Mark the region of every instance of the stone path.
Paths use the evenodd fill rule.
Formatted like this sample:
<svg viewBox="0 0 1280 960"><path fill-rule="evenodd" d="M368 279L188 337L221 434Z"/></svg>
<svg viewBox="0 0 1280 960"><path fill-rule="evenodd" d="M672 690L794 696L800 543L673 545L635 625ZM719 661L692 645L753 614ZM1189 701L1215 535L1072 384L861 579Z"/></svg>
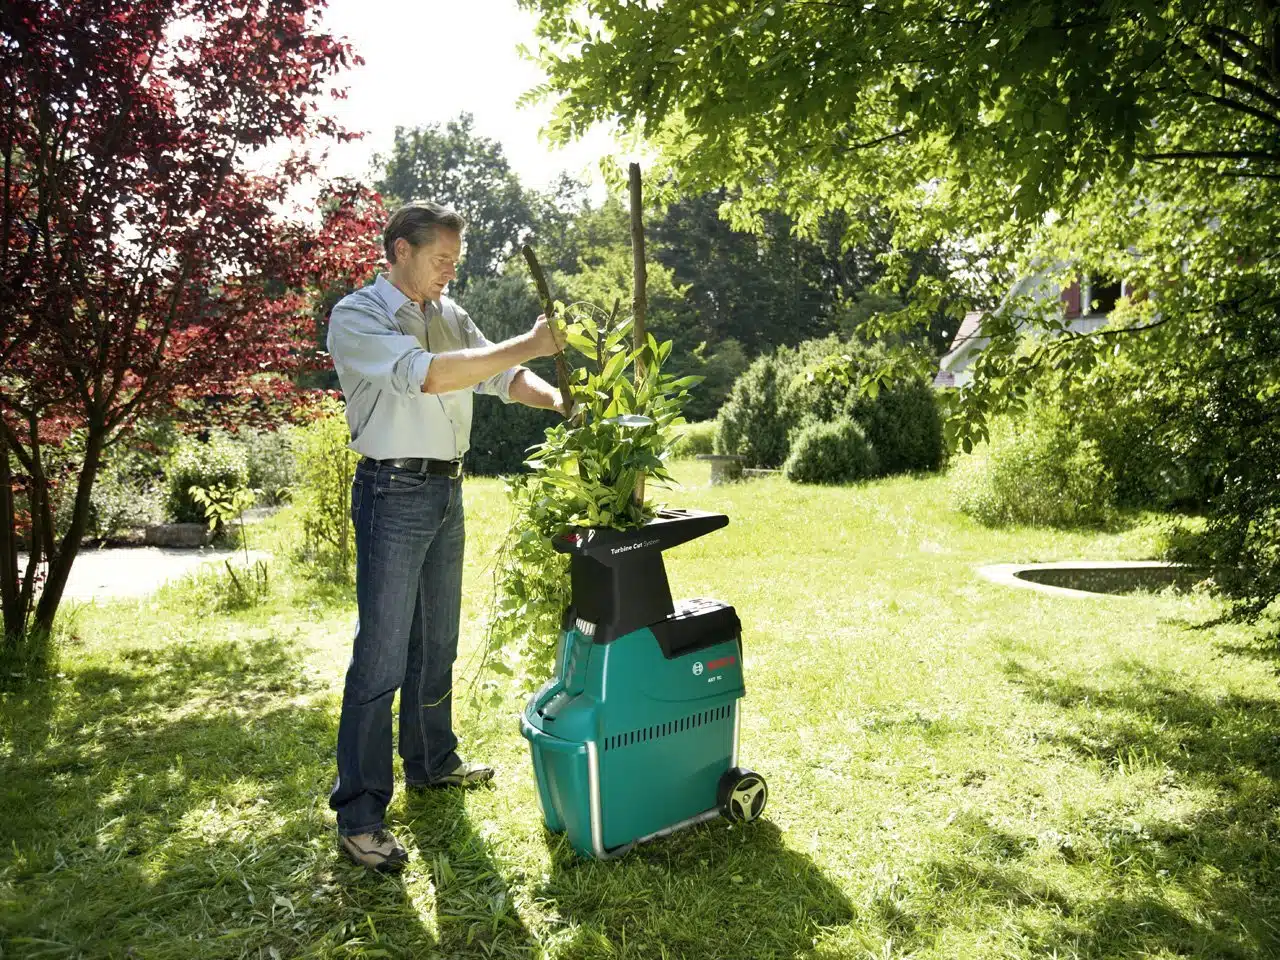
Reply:
<svg viewBox="0 0 1280 960"><path fill-rule="evenodd" d="M231 559L234 565L243 565L244 551L211 548L168 548L141 546L82 550L74 562L64 596L72 599L89 600L147 596L167 581L178 579L205 564ZM269 558L270 554L262 551L249 550L250 562ZM26 556L19 554L19 567L25 567Z"/></svg>

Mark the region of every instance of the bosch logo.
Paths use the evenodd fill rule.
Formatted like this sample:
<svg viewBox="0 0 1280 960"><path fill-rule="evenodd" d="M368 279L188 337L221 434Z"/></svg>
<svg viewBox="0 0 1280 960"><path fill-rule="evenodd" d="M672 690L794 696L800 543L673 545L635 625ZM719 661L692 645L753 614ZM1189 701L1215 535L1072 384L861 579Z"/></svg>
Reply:
<svg viewBox="0 0 1280 960"><path fill-rule="evenodd" d="M699 661L694 663L692 669L694 676L701 676L703 673L705 668L703 663Z"/></svg>

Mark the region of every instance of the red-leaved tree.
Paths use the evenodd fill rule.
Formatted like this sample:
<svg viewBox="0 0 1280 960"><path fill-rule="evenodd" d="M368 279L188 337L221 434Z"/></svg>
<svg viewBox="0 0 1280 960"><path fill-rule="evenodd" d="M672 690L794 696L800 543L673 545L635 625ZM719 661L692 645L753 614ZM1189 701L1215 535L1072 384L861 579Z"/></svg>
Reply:
<svg viewBox="0 0 1280 960"><path fill-rule="evenodd" d="M323 0L9 0L0 7L0 154L3 160L0 235L0 589L6 645L50 631L89 518L91 491L105 454L139 418L168 412L186 398L279 393L313 346L308 291L330 284L324 270L360 279L367 269L319 230L283 222L276 213L291 188L317 174L305 145L319 138L350 139L323 110L334 76L357 59L348 45L319 28ZM74 432L77 442L69 527L55 532L48 450ZM270 174L252 173L244 162L255 149L282 142L296 143L295 151ZM30 548L25 570L19 567L19 544Z"/></svg>

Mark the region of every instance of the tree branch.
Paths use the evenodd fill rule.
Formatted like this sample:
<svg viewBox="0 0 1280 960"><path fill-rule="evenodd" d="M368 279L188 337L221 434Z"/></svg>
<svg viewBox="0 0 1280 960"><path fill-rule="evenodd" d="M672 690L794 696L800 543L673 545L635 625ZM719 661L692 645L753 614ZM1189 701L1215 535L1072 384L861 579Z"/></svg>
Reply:
<svg viewBox="0 0 1280 960"><path fill-rule="evenodd" d="M914 132L912 128L904 128L864 142L847 145L841 145L840 148L848 152L873 147L890 140L904 138Z"/></svg>
<svg viewBox="0 0 1280 960"><path fill-rule="evenodd" d="M21 440L8 424L0 416L0 432L9 449L17 458L22 466L30 473L33 469L33 464Z"/></svg>
<svg viewBox="0 0 1280 960"><path fill-rule="evenodd" d="M1248 37L1230 29L1211 24L1204 28L1215 35L1210 39L1206 38L1205 42L1209 44L1214 51L1244 71L1261 80L1268 81L1274 77L1265 61L1265 51ZM1245 46L1254 54L1256 59L1251 59L1241 54L1231 45L1233 41Z"/></svg>
<svg viewBox="0 0 1280 960"><path fill-rule="evenodd" d="M1247 114L1269 124L1280 127L1280 115L1268 113L1255 107L1230 98L1192 90L1192 96L1218 104L1229 109Z"/></svg>
<svg viewBox="0 0 1280 960"><path fill-rule="evenodd" d="M1280 153L1274 153L1266 151L1240 150L1235 151L1225 150L1220 151L1208 150L1181 150L1138 155L1142 160L1200 159L1256 160L1274 163L1280 163Z"/></svg>
<svg viewBox="0 0 1280 960"><path fill-rule="evenodd" d="M1219 64L1212 63L1204 54L1188 43L1182 43L1183 50L1200 63L1221 82L1256 97L1276 109L1280 109L1280 97L1273 94L1251 82L1231 74ZM1221 52L1218 47L1211 47L1216 52Z"/></svg>
<svg viewBox="0 0 1280 960"><path fill-rule="evenodd" d="M1140 326L1111 329L1104 329L1088 332L1064 331L1064 335L1071 340L1076 341L1100 338L1125 336L1143 333L1161 326L1168 322L1167 316Z"/></svg>

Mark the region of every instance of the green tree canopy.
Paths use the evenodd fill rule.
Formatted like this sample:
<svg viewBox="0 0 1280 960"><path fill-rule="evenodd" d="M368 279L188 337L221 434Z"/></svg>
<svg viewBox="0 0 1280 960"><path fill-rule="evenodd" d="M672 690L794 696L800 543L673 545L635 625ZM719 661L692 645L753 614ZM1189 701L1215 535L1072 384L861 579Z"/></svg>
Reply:
<svg viewBox="0 0 1280 960"><path fill-rule="evenodd" d="M465 257L459 266L454 288L461 293L472 278L495 276L533 227L534 215L530 199L509 165L500 143L475 133L473 116L464 112L456 120L412 129L397 127L391 153L374 159L382 174L375 184L391 208L413 199L430 199L453 206L467 221Z"/></svg>
<svg viewBox="0 0 1280 960"><path fill-rule="evenodd" d="M868 202L891 201L894 213L917 212L901 221L900 232L954 224L953 208L968 229L1016 222L1033 229L1050 209L1061 212L1090 185L1144 163L1180 161L1269 177L1280 169L1280 62L1277 57L1278 8L1272 0L1147 0L1125 4L1062 0L978 3L961 0L881 0L827 3L678 0L652 5L613 0L591 3L589 19L580 0L521 0L540 15L541 59L549 81L536 92L559 97L555 134L570 137L605 119L646 134L672 160L683 184L742 187L741 222L763 207L788 208L808 227L833 208L863 213Z"/></svg>
<svg viewBox="0 0 1280 960"><path fill-rule="evenodd" d="M825 335L840 327L847 316L901 311L903 302L868 294L885 273L878 256L892 250L892 224L883 216L872 217L863 243L846 248L847 218L841 213L823 216L810 237L798 234L793 218L774 209L761 212L759 233L734 229L718 212L730 203L729 192L723 188L695 196L675 198L651 231L659 243L654 256L672 270L674 281L687 287L683 309L703 340L716 344L727 338L738 339L751 355ZM912 287L921 276L946 277L949 268L933 250L908 255L907 284ZM946 331L955 329L940 310L930 327L934 350L940 353L948 341Z"/></svg>
<svg viewBox="0 0 1280 960"><path fill-rule="evenodd" d="M1107 357L1127 350L1140 359L1151 401L1170 412L1161 427L1216 450L1217 494L1211 507L1210 552L1248 612L1260 612L1280 591L1280 363L1280 6L1273 0L1135 0L1125 4L1075 0L883 0L822 2L670 0L659 5L603 0L586 7L577 0L521 0L539 14L539 56L549 79L535 92L558 100L554 133L569 138L604 120L643 136L660 151L675 190L688 194L728 186L733 200L724 210L735 224L764 232L764 210L783 210L811 237L833 212L847 217L846 248L863 242L882 210L895 229L878 294L907 297L911 310L872 319L873 336L919 324L943 305L985 307L981 332L988 339L953 421L965 443L984 436L990 411L1019 406L1036 372L1052 365L1079 381L1109 376ZM1086 333L1068 329L1051 287L1089 276L1125 280L1129 292L1104 328ZM955 268L910 285L907 251L934 248ZM991 305L1018 277L1047 279ZM1026 333L1054 334L1026 347ZM913 362L933 365L922 350Z"/></svg>

